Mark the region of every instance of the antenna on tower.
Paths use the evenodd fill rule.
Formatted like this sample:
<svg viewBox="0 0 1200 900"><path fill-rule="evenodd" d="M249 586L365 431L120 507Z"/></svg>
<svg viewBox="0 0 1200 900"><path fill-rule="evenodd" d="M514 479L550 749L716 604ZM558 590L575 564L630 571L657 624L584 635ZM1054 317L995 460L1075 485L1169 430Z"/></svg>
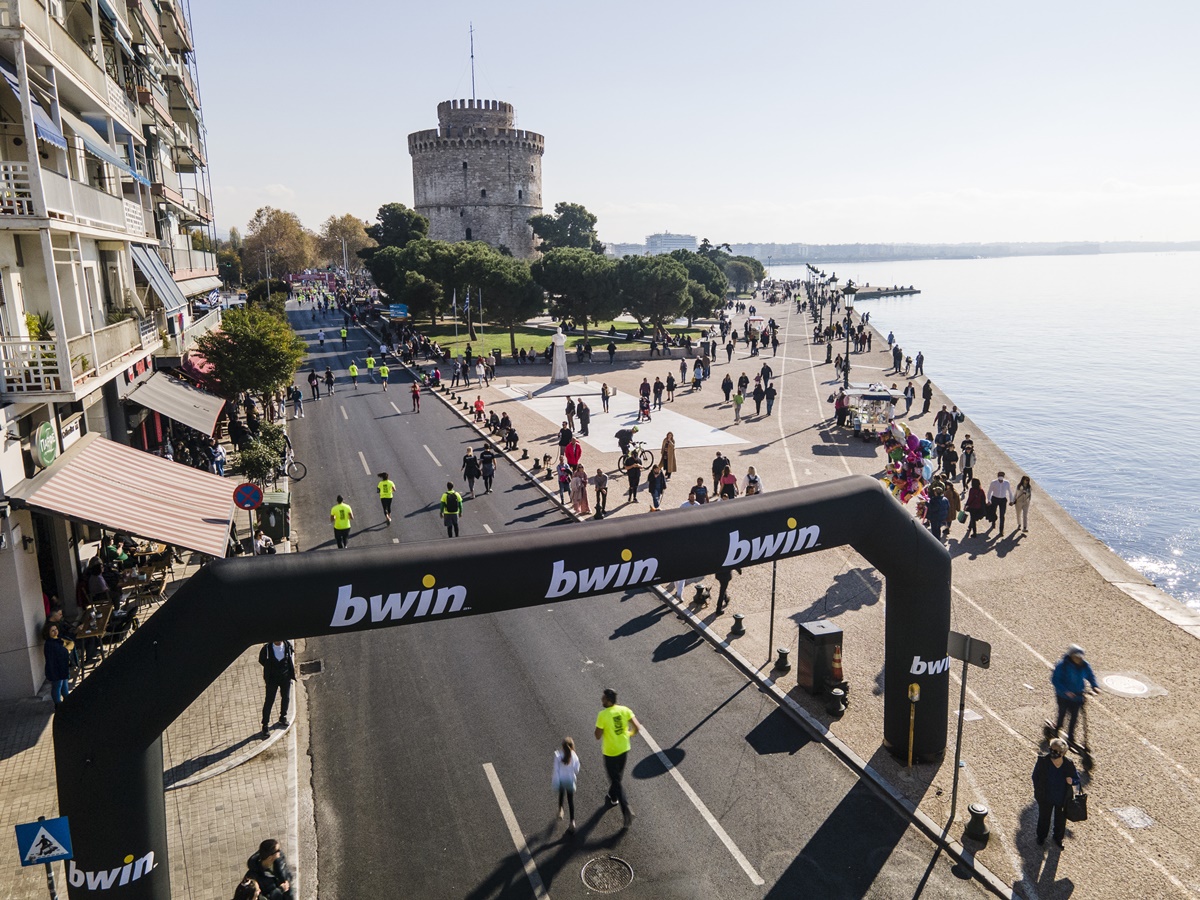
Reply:
<svg viewBox="0 0 1200 900"><path fill-rule="evenodd" d="M473 43L473 22L469 24L470 44L470 55L471 71L472 93L472 100L476 100L475 79L475 69Z"/></svg>

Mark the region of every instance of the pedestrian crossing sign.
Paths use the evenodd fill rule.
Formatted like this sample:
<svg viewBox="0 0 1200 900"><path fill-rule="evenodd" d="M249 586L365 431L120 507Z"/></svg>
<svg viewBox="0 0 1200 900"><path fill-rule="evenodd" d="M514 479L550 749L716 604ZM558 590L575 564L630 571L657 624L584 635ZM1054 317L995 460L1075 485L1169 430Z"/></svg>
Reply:
<svg viewBox="0 0 1200 900"><path fill-rule="evenodd" d="M15 825L15 829L21 865L26 866L48 863L73 857L67 817L57 818Z"/></svg>

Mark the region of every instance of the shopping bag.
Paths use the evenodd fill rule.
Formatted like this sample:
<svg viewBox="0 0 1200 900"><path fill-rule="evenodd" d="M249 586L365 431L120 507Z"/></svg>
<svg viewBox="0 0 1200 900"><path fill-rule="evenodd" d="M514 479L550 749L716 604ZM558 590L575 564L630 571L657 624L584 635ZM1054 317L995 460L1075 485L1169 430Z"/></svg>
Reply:
<svg viewBox="0 0 1200 900"><path fill-rule="evenodd" d="M960 510L957 514L957 519L959 523L965 523L968 518L967 512Z"/></svg>
<svg viewBox="0 0 1200 900"><path fill-rule="evenodd" d="M1078 822L1086 821L1088 817L1087 802L1087 793L1080 793L1069 799L1066 805L1065 813L1067 821Z"/></svg>

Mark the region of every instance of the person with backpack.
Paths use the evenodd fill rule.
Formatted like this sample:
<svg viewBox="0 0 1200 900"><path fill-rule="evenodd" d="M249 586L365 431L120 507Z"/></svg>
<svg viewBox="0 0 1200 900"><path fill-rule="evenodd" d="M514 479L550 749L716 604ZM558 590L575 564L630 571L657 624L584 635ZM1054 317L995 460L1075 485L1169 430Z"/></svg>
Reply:
<svg viewBox="0 0 1200 900"><path fill-rule="evenodd" d="M259 663L263 670L265 685L265 697L262 713L262 730L259 737L267 739L270 733L270 720L277 693L281 696L280 713L277 724L287 727L292 682L296 679L296 669L294 659L294 646L290 641L278 640L262 646L259 656Z"/></svg>
<svg viewBox="0 0 1200 900"><path fill-rule="evenodd" d="M478 459L474 454L472 448L467 448L466 452L463 458L461 469L463 475L466 480L472 499L475 499L474 483L482 474Z"/></svg>
<svg viewBox="0 0 1200 900"><path fill-rule="evenodd" d="M303 403L303 392L294 384L289 387L289 391L293 406L293 418L304 418Z"/></svg>
<svg viewBox="0 0 1200 900"><path fill-rule="evenodd" d="M447 531L448 537L459 537L459 522L464 511L462 495L454 490L453 482L447 482L445 491L440 499L440 514Z"/></svg>
<svg viewBox="0 0 1200 900"><path fill-rule="evenodd" d="M262 842L257 852L248 859L246 878L253 881L260 890L260 894L249 894L272 900L295 900L294 875L281 850L278 840L269 839Z"/></svg>
<svg viewBox="0 0 1200 900"><path fill-rule="evenodd" d="M755 466L750 466L743 480L742 493L745 496L751 496L763 493L765 489L761 477L757 474Z"/></svg>

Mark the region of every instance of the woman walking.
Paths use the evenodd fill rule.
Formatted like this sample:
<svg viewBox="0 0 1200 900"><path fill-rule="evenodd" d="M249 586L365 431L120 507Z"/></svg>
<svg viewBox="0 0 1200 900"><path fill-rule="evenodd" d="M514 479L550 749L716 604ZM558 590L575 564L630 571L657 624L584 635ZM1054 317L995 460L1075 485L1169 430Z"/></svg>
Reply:
<svg viewBox="0 0 1200 900"><path fill-rule="evenodd" d="M573 739L568 736L563 739L561 749L555 753L552 781L553 788L558 791L558 819L564 818L564 800L569 810L569 819L568 834L572 834L576 831L574 798L577 782L577 776L580 769L580 760L575 751Z"/></svg>
<svg viewBox="0 0 1200 900"><path fill-rule="evenodd" d="M1066 821L1066 806L1081 781L1074 763L1067 756L1067 742L1060 738L1054 738L1049 745L1049 753L1038 758L1032 774L1035 801L1038 807L1036 834L1037 844L1043 845L1050 830L1051 822L1053 817L1053 838L1055 845L1061 849L1064 845Z"/></svg>
<svg viewBox="0 0 1200 900"><path fill-rule="evenodd" d="M667 432L661 447L660 465L667 480L669 480L677 468L675 450L675 441L673 432Z"/></svg>
<svg viewBox="0 0 1200 900"><path fill-rule="evenodd" d="M1014 508L1019 529L1023 532L1028 532L1028 513L1032 498L1032 489L1030 477L1026 475L1021 478L1015 491Z"/></svg>
<svg viewBox="0 0 1200 900"><path fill-rule="evenodd" d="M976 478L971 480L971 484L966 503L964 507L970 517L965 537L977 536L977 525L979 520L986 513L987 501L980 480Z"/></svg>
<svg viewBox="0 0 1200 900"><path fill-rule="evenodd" d="M732 474L730 466L726 465L723 470L718 480L717 486L719 498L723 500L728 499L735 499L738 495L738 489L737 478Z"/></svg>
<svg viewBox="0 0 1200 900"><path fill-rule="evenodd" d="M651 497L651 504L650 511L658 511L661 507L661 500L667 486L667 481L661 465L656 463L652 466L647 479L647 488Z"/></svg>
<svg viewBox="0 0 1200 900"><path fill-rule="evenodd" d="M637 497L637 493L640 482L642 465L639 454L636 450L631 449L624 459L624 468L628 481L627 502L640 502Z"/></svg>
<svg viewBox="0 0 1200 900"><path fill-rule="evenodd" d="M603 412L608 413L609 411L609 400L611 393L609 388L606 383L602 383L601 392L602 406Z"/></svg>
<svg viewBox="0 0 1200 900"><path fill-rule="evenodd" d="M462 473L466 481L472 500L475 496L474 483L482 474L478 458L474 456L473 449L468 448L462 460Z"/></svg>
<svg viewBox="0 0 1200 900"><path fill-rule="evenodd" d="M751 496L763 493L765 489L761 477L758 475L754 466L750 466L743 481L742 492L744 496Z"/></svg>
<svg viewBox="0 0 1200 900"><path fill-rule="evenodd" d="M496 455L489 445L485 445L481 450L479 457L481 472L486 494L493 492L493 481L495 473L495 463Z"/></svg>

